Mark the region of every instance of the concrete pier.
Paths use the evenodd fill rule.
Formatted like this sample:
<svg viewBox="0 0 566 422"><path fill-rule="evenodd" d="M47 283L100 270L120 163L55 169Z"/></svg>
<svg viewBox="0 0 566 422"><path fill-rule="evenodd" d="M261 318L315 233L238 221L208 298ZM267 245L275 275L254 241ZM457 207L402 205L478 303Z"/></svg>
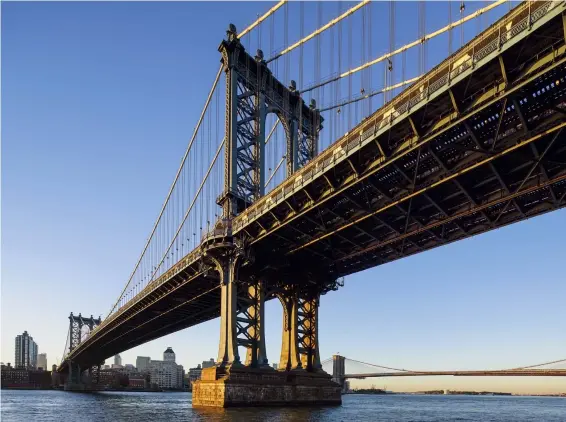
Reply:
<svg viewBox="0 0 566 422"><path fill-rule="evenodd" d="M279 406L322 405L341 405L341 390L340 385L332 381L330 375L324 372L313 373L302 370L282 371L248 368L231 368L227 371L214 367L203 369L201 380L196 381L193 388L192 401L193 407L215 407L219 408L230 407Z"/></svg>

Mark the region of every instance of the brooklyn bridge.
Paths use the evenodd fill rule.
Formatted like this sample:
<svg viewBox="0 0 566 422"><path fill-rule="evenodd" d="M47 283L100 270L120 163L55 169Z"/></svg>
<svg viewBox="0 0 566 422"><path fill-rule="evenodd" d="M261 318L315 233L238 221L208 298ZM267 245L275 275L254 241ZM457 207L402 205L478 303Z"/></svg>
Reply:
<svg viewBox="0 0 566 422"><path fill-rule="evenodd" d="M565 376L566 369L544 364L496 371L428 371L385 368L362 372L345 371L343 357L334 356L331 370L319 356L318 307L324 294L340 290L345 276L565 207L566 201L566 4L560 1L521 2L513 8L503 0L486 3L469 14L463 1L458 14L433 32L425 32L426 2L419 3L419 36L407 45L395 45L395 5L390 3L389 33L390 51L370 57L372 33L368 0L338 12L326 23L319 17L315 31L304 32L304 4L298 4L301 34L289 42L289 4L281 0L243 31L228 22L225 37L219 34L219 68L173 182L136 264L109 313L103 319L71 314L65 356L57 370L66 376L68 390L86 389L85 373L92 382L104 359L160 337L220 317L219 344L216 366L205 369L193 392L193 406L318 403L338 405L344 379L378 376L471 375ZM267 365L264 302L277 298L283 308L282 344L278 371ZM465 24L503 7L499 18L468 42L451 49ZM448 40L444 58L432 67L427 66L427 46L439 39ZM275 16L283 20L284 47L274 48ZM308 58L314 62L314 82L306 85L303 69ZM383 83L372 83L370 69L383 67ZM251 36L271 50L250 51ZM360 63L352 63L350 51L354 48L363 52ZM316 57L305 57L304 49L313 44ZM324 33L331 44L324 50L320 45ZM246 349L246 356L239 356L238 346ZM352 85L361 86L354 95Z"/></svg>

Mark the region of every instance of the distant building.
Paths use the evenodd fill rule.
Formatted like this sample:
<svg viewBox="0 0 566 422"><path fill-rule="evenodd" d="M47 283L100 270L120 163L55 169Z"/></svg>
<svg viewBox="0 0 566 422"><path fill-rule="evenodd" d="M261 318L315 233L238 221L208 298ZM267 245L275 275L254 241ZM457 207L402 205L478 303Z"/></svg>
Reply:
<svg viewBox="0 0 566 422"><path fill-rule="evenodd" d="M6 388L41 389L46 389L50 388L52 383L50 371L37 370L32 368L14 368L8 363L7 365L3 365L0 369L1 387Z"/></svg>
<svg viewBox="0 0 566 422"><path fill-rule="evenodd" d="M116 365L121 366L122 364L122 360L119 354L118 354L114 356L114 365Z"/></svg>
<svg viewBox="0 0 566 422"><path fill-rule="evenodd" d="M15 337L15 368L35 369L37 366L38 346L33 340L33 339L25 330L24 333Z"/></svg>
<svg viewBox="0 0 566 422"><path fill-rule="evenodd" d="M202 368L213 367L215 364L215 362L213 358L210 358L210 360L202 362Z"/></svg>
<svg viewBox="0 0 566 422"><path fill-rule="evenodd" d="M175 362L176 358L176 356L174 352L171 347L168 347L164 353L163 356L163 360L166 361L171 362Z"/></svg>
<svg viewBox="0 0 566 422"><path fill-rule="evenodd" d="M47 358L46 353L40 353L42 354L38 354L37 363L37 368L39 369L48 370L47 363Z"/></svg>
<svg viewBox="0 0 566 422"><path fill-rule="evenodd" d="M148 371L149 371L150 357L138 356L136 359L136 367L139 372L144 373Z"/></svg>
<svg viewBox="0 0 566 422"><path fill-rule="evenodd" d="M104 364L103 369L110 369L110 365L105 365Z"/></svg>
<svg viewBox="0 0 566 422"><path fill-rule="evenodd" d="M150 381L152 385L155 384L160 388L165 389L182 389L184 381L184 371L182 365L177 365L175 362L175 354L169 346L163 354L163 361L159 361L151 360L149 365Z"/></svg>
<svg viewBox="0 0 566 422"><path fill-rule="evenodd" d="M120 364L112 364L111 367L111 369L123 369L124 367Z"/></svg>
<svg viewBox="0 0 566 422"><path fill-rule="evenodd" d="M203 369L206 368L215 366L215 362L213 358L210 359L201 363L203 364L198 364L197 367L191 368L189 370L188 377L189 385L192 390L192 386L195 381L201 379Z"/></svg>
<svg viewBox="0 0 566 422"><path fill-rule="evenodd" d="M200 364L198 364L197 367L189 369L188 377L189 383L191 389L194 382L201 379L202 372L202 368Z"/></svg>
<svg viewBox="0 0 566 422"><path fill-rule="evenodd" d="M272 366L273 369L277 370L278 368L278 363L273 363Z"/></svg>
<svg viewBox="0 0 566 422"><path fill-rule="evenodd" d="M137 372L135 366L132 364L125 364L124 367L125 371L128 372Z"/></svg>
<svg viewBox="0 0 566 422"><path fill-rule="evenodd" d="M146 375L140 373L135 370L131 371L127 370L124 366L119 368L102 369L99 374L99 388L106 390L139 390L147 388L146 381ZM133 367L133 365L125 365L129 367Z"/></svg>

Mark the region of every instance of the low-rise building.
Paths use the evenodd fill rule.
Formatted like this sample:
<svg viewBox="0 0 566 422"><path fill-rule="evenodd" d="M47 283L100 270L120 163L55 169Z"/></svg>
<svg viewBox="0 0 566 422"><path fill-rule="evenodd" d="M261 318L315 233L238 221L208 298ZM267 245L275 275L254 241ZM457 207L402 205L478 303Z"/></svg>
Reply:
<svg viewBox="0 0 566 422"><path fill-rule="evenodd" d="M7 365L3 365L0 369L1 385L2 388L27 389L50 389L52 384L51 372L49 371L21 368L14 368L8 363Z"/></svg>
<svg viewBox="0 0 566 422"><path fill-rule="evenodd" d="M149 371L151 384L163 389L183 389L184 371L182 365L175 364L175 354L171 348L168 348L164 353L164 358L162 361L150 360Z"/></svg>
<svg viewBox="0 0 566 422"><path fill-rule="evenodd" d="M215 364L215 360L212 358L211 358L207 361L203 361L202 364L202 368L204 368L213 367Z"/></svg>
<svg viewBox="0 0 566 422"><path fill-rule="evenodd" d="M197 367L189 369L188 378L190 386L192 390L192 386L195 381L201 379L202 369L201 364L198 364Z"/></svg>

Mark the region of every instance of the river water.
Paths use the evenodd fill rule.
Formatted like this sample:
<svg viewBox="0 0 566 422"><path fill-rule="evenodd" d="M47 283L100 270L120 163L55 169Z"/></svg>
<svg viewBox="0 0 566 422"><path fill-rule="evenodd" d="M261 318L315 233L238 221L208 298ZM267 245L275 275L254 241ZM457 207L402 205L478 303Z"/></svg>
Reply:
<svg viewBox="0 0 566 422"><path fill-rule="evenodd" d="M548 422L566 422L566 398L540 397L481 396L372 395L344 395L342 406L321 408L268 408L213 410L191 409L190 393L148 393L126 392L76 393L60 391L29 391L1 390L1 418L2 422L21 421L27 422L44 421L72 422L77 421L125 421L148 422L213 421L241 421L245 422L262 421L276 422L283 421L319 421L342 422L377 421L393 421L397 422L440 421L520 422L525 421Z"/></svg>

